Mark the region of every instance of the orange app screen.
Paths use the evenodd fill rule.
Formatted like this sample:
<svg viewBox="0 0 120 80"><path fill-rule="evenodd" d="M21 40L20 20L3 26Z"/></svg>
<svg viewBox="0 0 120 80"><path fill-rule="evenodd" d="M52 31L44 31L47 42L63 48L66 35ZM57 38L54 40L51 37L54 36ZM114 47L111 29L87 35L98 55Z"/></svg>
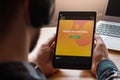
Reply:
<svg viewBox="0 0 120 80"><path fill-rule="evenodd" d="M60 20L59 25L57 40L56 49L56 55L61 56L81 56L90 57L91 55L92 45L92 41L94 26L94 20Z"/></svg>

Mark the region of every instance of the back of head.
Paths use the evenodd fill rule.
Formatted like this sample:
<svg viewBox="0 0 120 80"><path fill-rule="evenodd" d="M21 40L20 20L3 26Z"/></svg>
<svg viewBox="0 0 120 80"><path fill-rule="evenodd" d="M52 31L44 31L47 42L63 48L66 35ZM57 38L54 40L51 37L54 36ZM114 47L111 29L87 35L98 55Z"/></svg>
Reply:
<svg viewBox="0 0 120 80"><path fill-rule="evenodd" d="M0 0L0 36L6 33L9 27L7 26L12 23L10 22L13 21L17 16L17 14L19 10L20 5L22 5L24 1L25 0Z"/></svg>
<svg viewBox="0 0 120 80"><path fill-rule="evenodd" d="M44 25L48 24L51 20L54 10L54 0L0 0L0 56L1 54L0 59L1 62L5 61L14 60L27 60L27 55L31 49L32 46L37 42L39 34L40 26L41 28L43 24Z"/></svg>
<svg viewBox="0 0 120 80"><path fill-rule="evenodd" d="M29 12L30 22L32 26L36 28L37 26L37 28L41 26L49 23L52 17L54 10L54 0L29 0ZM17 15L19 11L20 6L22 6L24 4L25 0L0 0L0 36L4 34L6 34L7 30L11 27L8 27L9 23L10 25L12 21L14 21L17 16Z"/></svg>

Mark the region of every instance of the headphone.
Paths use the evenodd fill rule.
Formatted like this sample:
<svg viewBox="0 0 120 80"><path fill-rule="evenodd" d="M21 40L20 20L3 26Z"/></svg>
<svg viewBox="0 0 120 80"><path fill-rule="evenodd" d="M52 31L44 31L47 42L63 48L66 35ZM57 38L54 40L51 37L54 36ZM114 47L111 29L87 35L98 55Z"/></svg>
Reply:
<svg viewBox="0 0 120 80"><path fill-rule="evenodd" d="M41 26L49 24L52 18L54 11L55 7L55 3L54 5L55 1L53 0L30 0L29 7L30 19L31 25L35 28L41 27Z"/></svg>

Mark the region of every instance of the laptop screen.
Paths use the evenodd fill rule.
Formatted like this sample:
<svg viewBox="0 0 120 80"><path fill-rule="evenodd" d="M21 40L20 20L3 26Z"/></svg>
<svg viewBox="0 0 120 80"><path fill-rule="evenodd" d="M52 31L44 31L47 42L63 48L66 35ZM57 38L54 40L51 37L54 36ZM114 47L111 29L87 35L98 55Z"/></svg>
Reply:
<svg viewBox="0 0 120 80"><path fill-rule="evenodd" d="M111 16L113 16L120 17L120 7L119 9L120 5L120 0L109 0L106 12L106 15Z"/></svg>

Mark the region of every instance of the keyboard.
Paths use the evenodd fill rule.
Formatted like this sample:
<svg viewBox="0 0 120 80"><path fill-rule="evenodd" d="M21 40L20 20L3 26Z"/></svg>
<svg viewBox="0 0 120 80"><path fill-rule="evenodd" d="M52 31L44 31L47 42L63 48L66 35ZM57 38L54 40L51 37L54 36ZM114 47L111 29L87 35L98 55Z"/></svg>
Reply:
<svg viewBox="0 0 120 80"><path fill-rule="evenodd" d="M103 35L115 37L119 37L120 39L120 25L110 24L100 23L102 24L99 24L96 28L96 33L101 34L99 35Z"/></svg>

